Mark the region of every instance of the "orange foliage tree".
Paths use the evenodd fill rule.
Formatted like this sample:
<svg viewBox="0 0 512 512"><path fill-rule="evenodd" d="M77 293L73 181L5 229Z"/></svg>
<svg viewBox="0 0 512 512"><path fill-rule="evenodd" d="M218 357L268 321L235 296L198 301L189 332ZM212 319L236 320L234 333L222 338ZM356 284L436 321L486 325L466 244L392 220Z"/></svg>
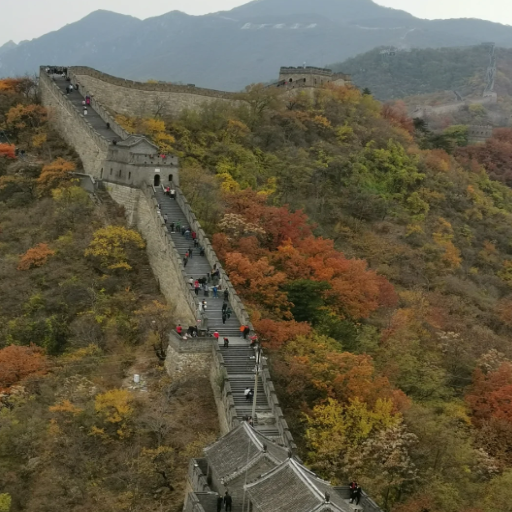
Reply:
<svg viewBox="0 0 512 512"><path fill-rule="evenodd" d="M15 146L10 144L0 144L0 157L3 157L13 159L15 158Z"/></svg>
<svg viewBox="0 0 512 512"><path fill-rule="evenodd" d="M347 352L341 352L335 341L324 336L312 335L307 337L299 337L295 340L288 343L284 349L284 358L287 365L287 378L288 382L287 391L292 395L308 398L313 401L320 399L332 398L343 404L349 404L351 400L358 399L372 406L380 399L391 400L396 410L406 408L408 400L404 393L393 388L387 378L379 375L376 370L371 357L367 355L358 355Z"/></svg>
<svg viewBox="0 0 512 512"><path fill-rule="evenodd" d="M280 290L286 279L286 274L276 271L274 267L268 263L267 258L262 258L255 262L251 262L250 259L240 253L236 252L227 254L225 263L226 269L230 276L231 281L243 297L252 303L258 304L277 314L283 313L286 317L289 306L286 296L286 293Z"/></svg>
<svg viewBox="0 0 512 512"><path fill-rule="evenodd" d="M67 184L71 186L70 173L76 169L76 165L72 162L70 162L62 158L58 158L51 163L44 166L37 182L38 187L41 193L47 193L56 188L62 187Z"/></svg>
<svg viewBox="0 0 512 512"><path fill-rule="evenodd" d="M47 261L49 257L55 254L55 251L51 250L46 243L41 243L30 249L24 254L20 257L20 261L18 265L17 269L22 271L31 269L31 268L43 266Z"/></svg>
<svg viewBox="0 0 512 512"><path fill-rule="evenodd" d="M12 386L18 383L30 375L39 375L44 374L47 368L47 360L42 349L33 345L29 346L31 347L11 345L0 350L0 391L7 390Z"/></svg>
<svg viewBox="0 0 512 512"><path fill-rule="evenodd" d="M349 260L340 252L335 249L333 241L321 238L310 237L299 241L295 247L289 242L281 246L273 260L277 268L282 269L290 279L308 279L330 283L330 288L322 292L329 304L330 310L342 317L349 316L355 319L364 318L381 306L394 306L397 302L397 297L392 286L386 279L367 269L367 263L362 260Z"/></svg>
<svg viewBox="0 0 512 512"><path fill-rule="evenodd" d="M474 423L478 425L487 420L495 419L502 420L512 423L512 363L508 362L503 362L497 369L486 374L479 368L476 369L473 376L473 382L465 398L472 412Z"/></svg>

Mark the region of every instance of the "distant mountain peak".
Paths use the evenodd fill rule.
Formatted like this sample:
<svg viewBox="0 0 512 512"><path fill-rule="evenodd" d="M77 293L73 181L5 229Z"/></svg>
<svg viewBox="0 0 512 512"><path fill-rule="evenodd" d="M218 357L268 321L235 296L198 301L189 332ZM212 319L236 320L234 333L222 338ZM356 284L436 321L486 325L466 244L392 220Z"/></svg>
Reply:
<svg viewBox="0 0 512 512"><path fill-rule="evenodd" d="M371 18L400 18L414 20L413 16L407 12L378 5L372 0L253 0L250 2L226 12L241 17L256 17L281 15L312 14L323 15L334 21L345 23L349 23L356 20Z"/></svg>

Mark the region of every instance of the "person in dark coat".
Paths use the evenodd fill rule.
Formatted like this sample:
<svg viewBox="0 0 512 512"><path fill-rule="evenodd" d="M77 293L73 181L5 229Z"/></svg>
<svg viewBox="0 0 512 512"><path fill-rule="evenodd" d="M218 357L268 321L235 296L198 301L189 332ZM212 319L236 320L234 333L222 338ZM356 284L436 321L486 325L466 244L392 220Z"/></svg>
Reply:
<svg viewBox="0 0 512 512"><path fill-rule="evenodd" d="M354 503L355 500L356 507L359 503L361 498L362 490L358 483L354 491L353 490L353 495L351 500L350 503Z"/></svg>
<svg viewBox="0 0 512 512"><path fill-rule="evenodd" d="M224 498L225 511L227 512L231 512L232 510L232 498L228 491L226 491Z"/></svg>
<svg viewBox="0 0 512 512"><path fill-rule="evenodd" d="M218 496L217 501L217 512L221 512L222 508L223 502L224 501L222 496Z"/></svg>

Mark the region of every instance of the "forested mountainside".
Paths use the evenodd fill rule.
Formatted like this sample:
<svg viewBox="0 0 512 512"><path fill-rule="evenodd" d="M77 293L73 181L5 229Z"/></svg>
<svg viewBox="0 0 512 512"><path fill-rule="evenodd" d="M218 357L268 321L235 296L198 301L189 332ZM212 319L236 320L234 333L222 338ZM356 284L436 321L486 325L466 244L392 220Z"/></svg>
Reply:
<svg viewBox="0 0 512 512"><path fill-rule="evenodd" d="M168 331L173 327L172 305L166 304L151 273L140 234L125 227L124 212L102 194L99 205L70 176L70 171L82 169L77 156L51 128L48 111L38 103L34 83L27 79L0 79L0 512L91 511L152 511L161 506L176 512L182 509L186 473L190 456L201 454L201 448L217 436L218 423L209 380L199 378L170 382L159 360ZM133 385L133 373L141 374L141 385Z"/></svg>
<svg viewBox="0 0 512 512"><path fill-rule="evenodd" d="M474 19L427 20L417 18L401 10L386 8L371 0L255 0L228 11L197 16L175 11L143 20L103 10L96 11L76 22L31 41L24 41L17 45L10 42L0 48L0 77L35 73L40 65L86 65L113 75L136 80L164 80L230 91L242 90L248 83L276 81L280 66L301 66L304 62L312 66L324 66L331 62L338 62L382 46L396 46L404 49L470 46L489 40L504 48L512 48L512 30L510 26Z"/></svg>
<svg viewBox="0 0 512 512"><path fill-rule="evenodd" d="M377 99L385 101L404 98L410 96L448 91L452 92L452 101L456 100L454 90L464 97L471 96L481 96L485 86L486 73L490 58L490 46L477 45L472 47L413 49L405 51L381 47L339 63L330 65L333 70L349 73L357 86L370 89ZM498 48L498 88L500 93L511 94L507 87L510 81L505 79L512 74L510 63L512 53L509 49Z"/></svg>
<svg viewBox="0 0 512 512"><path fill-rule="evenodd" d="M478 45L470 47L450 48L413 49L405 51L381 47L343 62L330 66L336 71L342 71L351 74L354 84L363 89L369 89L376 98L382 101L403 100L412 116L416 107L422 105L436 106L455 102L461 99L477 99L482 97L486 84L486 77L489 64L491 47L487 45ZM472 105L455 112L429 116L431 127L437 129L456 124L490 124L496 126L509 126L512 112L512 51L504 48L495 48L497 68L494 90L498 96L497 104L485 105Z"/></svg>
<svg viewBox="0 0 512 512"><path fill-rule="evenodd" d="M247 105L230 108L216 103L174 119L141 119L118 116L118 121L133 132L174 136L173 148L182 158L182 185L186 195L211 235L232 281L245 302L267 351L284 410L306 463L319 474L341 484L355 476L384 509L396 512L496 512L508 509L512 486L512 419L508 402L512 387L512 244L512 191L497 178L490 165L502 166L512 132L500 131L494 143L501 152L465 146L464 129L455 128L439 137L399 112L352 88L325 87L311 94L281 95L276 90L255 86L246 91Z"/></svg>

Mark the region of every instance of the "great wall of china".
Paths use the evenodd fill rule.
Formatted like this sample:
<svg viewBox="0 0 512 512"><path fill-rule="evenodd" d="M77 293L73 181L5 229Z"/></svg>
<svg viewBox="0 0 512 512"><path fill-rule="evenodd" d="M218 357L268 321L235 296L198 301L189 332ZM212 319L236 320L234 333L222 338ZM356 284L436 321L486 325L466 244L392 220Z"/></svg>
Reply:
<svg viewBox="0 0 512 512"><path fill-rule="evenodd" d="M108 192L114 201L125 208L128 223L137 227L145 239L151 267L165 297L174 307L176 321L188 325L200 324L218 330L231 339L229 348L222 347L211 338L182 339L170 332L166 368L172 376L194 371L205 372L209 375L216 399L222 438L205 449L205 457L191 460L184 511L189 512L216 512L218 499L228 490L233 497L233 509L237 512L349 512L353 511L382 512L365 493L358 506L348 503L348 487L333 487L306 469L297 457L295 444L281 409L266 361L262 360L257 379L256 415L252 427L245 420L253 409L244 396L244 388L255 386L255 353L248 341L240 337L240 325L250 325L248 313L229 280L208 239L179 187L178 163L176 157L159 155L158 148L143 137L130 135L115 122L112 112L136 115L152 115L157 107L174 114L184 109L197 107L205 101L240 101L236 95L167 84L140 84L109 76L88 68L69 68L67 78L50 75L41 68L39 86L42 102L49 110L52 121L64 138L79 153L85 172L79 176L84 187L92 192L101 187ZM227 325L222 325L220 305L209 308L206 316L198 311L198 301L188 284L188 279L205 276L215 265L221 270L220 283L222 290L227 290L234 315ZM164 214L196 231L206 256L192 258L185 268L183 257L189 245L179 233L171 233L163 218ZM177 192L176 201L165 195L162 187L171 183ZM91 103L87 116L82 115L82 99L90 95ZM66 95L66 88L70 83L79 87Z"/></svg>

